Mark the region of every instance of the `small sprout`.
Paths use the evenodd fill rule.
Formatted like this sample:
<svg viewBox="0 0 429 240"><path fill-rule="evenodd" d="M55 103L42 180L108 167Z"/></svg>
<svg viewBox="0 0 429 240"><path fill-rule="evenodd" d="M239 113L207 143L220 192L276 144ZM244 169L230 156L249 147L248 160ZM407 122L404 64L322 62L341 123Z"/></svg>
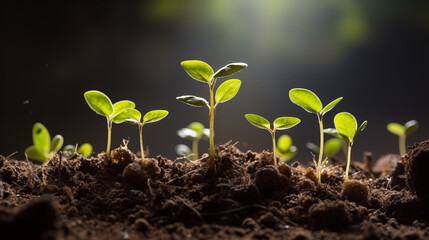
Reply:
<svg viewBox="0 0 429 240"><path fill-rule="evenodd" d="M279 155L282 162L285 162L293 158L297 153L298 152L297 147L293 146L292 138L288 135L281 135L277 141L277 146L276 150L277 155Z"/></svg>
<svg viewBox="0 0 429 240"><path fill-rule="evenodd" d="M117 123L121 123L121 120L128 117L121 114L123 110L129 108L133 109L136 106L133 102L126 100L119 101L114 104L113 105L111 101L104 93L95 90L91 90L84 93L84 97L90 108L98 114L106 117L108 129L106 153L106 159L109 159L110 155L111 137L111 130L113 122Z"/></svg>
<svg viewBox="0 0 429 240"><path fill-rule="evenodd" d="M320 100L316 94L309 90L301 88L295 88L289 91L289 96L291 101L297 105L301 107L308 112L317 114L320 130L320 148L324 149L324 144L323 123L323 116L328 112L334 108L342 99L342 97L336 99L324 107L323 106ZM320 150L316 169L317 175L318 185L321 185L321 180L322 160L323 154Z"/></svg>
<svg viewBox="0 0 429 240"><path fill-rule="evenodd" d="M177 132L178 136L185 139L192 140L193 144L192 145L193 160L195 160L199 158L198 149L198 144L201 139L205 140L209 139L209 130L208 128L204 128L204 125L198 122L194 122L190 124L185 128L179 129ZM180 148L176 148L176 152L184 153L185 148L181 147ZM178 154L181 155L189 155L189 153L187 154Z"/></svg>
<svg viewBox="0 0 429 240"><path fill-rule="evenodd" d="M127 108L129 109L123 109L122 113L124 116L124 118L116 119L119 123L123 122L127 122L131 124L137 124L139 128L140 145L140 149L142 158L142 168L145 169L146 167L146 163L143 145L142 130L142 128L145 124L159 121L166 117L169 113L168 111L162 110L155 110L147 112L143 117L143 121L142 119L141 121L142 115L138 110L131 108Z"/></svg>
<svg viewBox="0 0 429 240"><path fill-rule="evenodd" d="M332 138L328 140L327 140L324 145L324 155L328 158L333 156L339 152L341 150L343 143L344 142L337 138ZM320 148L316 144L309 142L307 144L306 142L306 147L312 151L317 154L319 154Z"/></svg>
<svg viewBox="0 0 429 240"><path fill-rule="evenodd" d="M276 130L283 130L291 128L300 123L301 120L297 118L291 117L280 117L273 121L273 129L271 129L271 125L269 121L266 119L260 116L253 114L246 114L245 117L250 123L259 128L268 130L271 133L273 145L273 158L275 166L277 167L277 161L276 154L277 152L276 147L275 134Z"/></svg>
<svg viewBox="0 0 429 240"><path fill-rule="evenodd" d="M177 146L176 144L175 150L178 155L183 156L187 156L191 154L192 154L192 150L186 145L182 144L178 144Z"/></svg>
<svg viewBox="0 0 429 240"><path fill-rule="evenodd" d="M387 126L388 131L389 131L393 134L399 136L399 151L401 156L406 154L406 137L411 133L417 130L418 128L418 123L416 120L413 120L409 121L403 125L402 125L398 123L389 123Z"/></svg>
<svg viewBox="0 0 429 240"><path fill-rule="evenodd" d="M332 135L343 140L347 143L348 148L347 149L347 163L346 170L345 181L348 181L348 176L351 158L351 149L354 142L356 138L365 128L367 124L367 121L364 121L358 129L357 125L358 127L357 122L354 116L347 112L342 112L337 114L334 118L335 129L331 128L325 129L324 132Z"/></svg>
<svg viewBox="0 0 429 240"><path fill-rule="evenodd" d="M77 148L77 152L81 154L82 156L87 157L91 156L93 151L93 149L92 145L88 143L85 143L83 144ZM63 149L63 151L68 153L70 154L74 154L76 150L76 146L72 145L66 145Z"/></svg>
<svg viewBox="0 0 429 240"><path fill-rule="evenodd" d="M228 80L221 84L218 88L214 96L214 89L217 79L220 78L229 76L247 67L247 64L243 63L231 63L223 67L216 72L206 63L198 60L192 60L188 61L183 61L181 64L183 68L188 74L191 77L198 81L203 82L208 84L210 91L210 101L208 101L203 98L191 95L186 95L175 98L191 106L198 107L202 107L207 106L209 110L209 114L210 124L209 133L210 151L209 155L210 159L210 163L213 167L215 158L214 137L214 118L215 110L218 104L226 102L232 99L237 93L241 85L241 81L237 79Z"/></svg>
<svg viewBox="0 0 429 240"><path fill-rule="evenodd" d="M32 131L33 141L33 145L29 147L25 150L25 154L26 154L28 158L36 160L42 162L42 164L46 164L53 156L62 146L64 141L62 135L56 135L51 141L50 135L48 131L44 125L40 123L34 123Z"/></svg>

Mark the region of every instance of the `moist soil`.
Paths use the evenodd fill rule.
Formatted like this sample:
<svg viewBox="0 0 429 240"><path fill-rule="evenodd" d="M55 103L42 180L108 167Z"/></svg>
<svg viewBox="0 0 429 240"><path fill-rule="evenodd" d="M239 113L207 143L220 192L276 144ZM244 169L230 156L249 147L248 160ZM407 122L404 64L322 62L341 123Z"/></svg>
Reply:
<svg viewBox="0 0 429 240"><path fill-rule="evenodd" d="M161 156L147 159L146 167L142 171L141 160L124 146L113 151L110 160L106 160L104 153L95 158L85 158L80 155L66 156L56 155L45 167L26 161L20 161L5 157L0 157L0 239L194 239L399 239L429 239L428 175L429 140L413 146L407 156L401 159L398 155L387 155L372 168L371 155L367 154L365 164L353 163L350 170L350 181L344 184L345 162L333 159L323 168L322 185L318 187L314 168L302 166L298 163L284 164L274 167L271 153L242 152L232 144L219 145L216 150L216 166L210 166L208 156L204 155L200 160L190 162L180 158L174 162Z"/></svg>

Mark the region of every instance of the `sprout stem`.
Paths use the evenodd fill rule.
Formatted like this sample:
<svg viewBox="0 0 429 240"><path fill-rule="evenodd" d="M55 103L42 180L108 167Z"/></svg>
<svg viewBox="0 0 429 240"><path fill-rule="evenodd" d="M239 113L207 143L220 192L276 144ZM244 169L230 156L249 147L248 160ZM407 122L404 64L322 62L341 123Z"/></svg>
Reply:
<svg viewBox="0 0 429 240"><path fill-rule="evenodd" d="M108 130L107 143L106 154L106 158L108 161L110 157L110 153L111 139L111 132L112 124L112 120L108 119L107 118Z"/></svg>
<svg viewBox="0 0 429 240"><path fill-rule="evenodd" d="M146 165L145 156L143 145L142 130L143 124L139 124L139 129L140 145L141 154L142 162L142 167L143 169Z"/></svg>
<svg viewBox="0 0 429 240"><path fill-rule="evenodd" d="M198 147L199 138L195 138L193 141L192 146L192 150L194 155L193 159L196 160L199 158Z"/></svg>
<svg viewBox="0 0 429 240"><path fill-rule="evenodd" d="M403 134L399 136L399 142L400 154L401 156L406 154L406 134Z"/></svg>
<svg viewBox="0 0 429 240"><path fill-rule="evenodd" d="M210 159L210 165L214 165L215 154L214 141L214 112L215 114L214 99L213 92L216 79L214 79L212 84L210 84L210 111L209 115L210 121L209 139L210 145L210 151L209 155Z"/></svg>
<svg viewBox="0 0 429 240"><path fill-rule="evenodd" d="M276 146L275 135L275 131L270 131L272 136L273 148L273 158L275 167L277 167L277 163L276 152Z"/></svg>
<svg viewBox="0 0 429 240"><path fill-rule="evenodd" d="M351 158L351 153L352 143L349 142L348 145L347 158L346 173L345 177L345 181L348 181L349 170Z"/></svg>
<svg viewBox="0 0 429 240"><path fill-rule="evenodd" d="M319 154L318 161L316 169L317 175L318 184L320 187L321 183L321 173L322 167L321 167L324 149L324 136L323 127L322 116L320 115L318 115L319 124L320 128L320 149Z"/></svg>

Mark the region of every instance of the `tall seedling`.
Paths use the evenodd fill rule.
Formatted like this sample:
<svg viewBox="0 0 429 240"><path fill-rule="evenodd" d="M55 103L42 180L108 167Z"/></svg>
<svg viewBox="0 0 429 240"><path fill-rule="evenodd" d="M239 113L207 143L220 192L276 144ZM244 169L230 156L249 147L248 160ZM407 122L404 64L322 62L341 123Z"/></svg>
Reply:
<svg viewBox="0 0 429 240"><path fill-rule="evenodd" d="M237 79L228 80L221 84L214 95L214 89L217 79L220 78L230 76L248 66L244 63L231 63L221 68L215 74L211 67L204 62L196 60L191 60L189 61L183 61L181 64L183 68L188 74L190 76L196 80L202 82L207 83L209 87L210 102L203 98L191 95L178 96L177 99L189 105L196 107L208 107L209 111L210 126L209 137L210 151L209 155L210 159L210 165L214 165L215 154L214 143L214 118L215 110L218 104L231 100L237 93L241 85L241 81Z"/></svg>
<svg viewBox="0 0 429 240"><path fill-rule="evenodd" d="M342 97L336 99L324 107L323 106L320 100L315 93L307 89L299 88L295 88L289 91L289 96L291 101L305 110L311 113L315 113L317 115L320 129L320 149L324 149L324 143L323 122L323 116L328 112L334 108L342 99ZM319 155L316 168L317 175L318 185L321 185L321 175L322 165L323 151L319 151Z"/></svg>

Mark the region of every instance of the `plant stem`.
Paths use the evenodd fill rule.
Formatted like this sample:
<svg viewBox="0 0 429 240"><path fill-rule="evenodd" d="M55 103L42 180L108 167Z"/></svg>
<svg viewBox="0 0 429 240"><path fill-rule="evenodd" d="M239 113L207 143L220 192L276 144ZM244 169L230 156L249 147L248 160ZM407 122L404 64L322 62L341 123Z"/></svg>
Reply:
<svg viewBox="0 0 429 240"><path fill-rule="evenodd" d="M349 170L351 158L351 153L352 143L349 142L348 144L347 159L346 172L345 177L345 181L348 181Z"/></svg>
<svg viewBox="0 0 429 240"><path fill-rule="evenodd" d="M399 138L399 142L400 154L401 156L406 154L406 135L404 134L402 135L400 135Z"/></svg>
<svg viewBox="0 0 429 240"><path fill-rule="evenodd" d="M210 165L214 165L215 154L214 139L214 112L215 114L214 99L213 92L216 79L214 79L212 84L210 84L210 111L209 115L210 121L210 130L209 135L210 147L210 151L209 155L210 159Z"/></svg>
<svg viewBox="0 0 429 240"><path fill-rule="evenodd" d="M197 160L199 157L198 148L198 144L199 140L197 137L195 140L194 138L192 145L192 150L194 155L193 159L194 157L194 160Z"/></svg>
<svg viewBox="0 0 429 240"><path fill-rule="evenodd" d="M277 163L276 152L276 146L275 135L275 131L271 131L273 146L273 158L275 167L277 167Z"/></svg>
<svg viewBox="0 0 429 240"><path fill-rule="evenodd" d="M142 167L143 169L146 165L145 156L143 145L142 130L143 124L139 124L139 129L140 145L141 154L142 162Z"/></svg>
<svg viewBox="0 0 429 240"><path fill-rule="evenodd" d="M106 155L106 159L109 160L110 156L111 139L111 132L112 124L112 120L108 119L107 118L108 130L107 142Z"/></svg>
<svg viewBox="0 0 429 240"><path fill-rule="evenodd" d="M321 183L321 171L322 165L321 167L323 155L324 149L324 136L323 127L322 116L318 114L318 118L320 130L320 147L318 160L316 169L317 175L318 184L320 187Z"/></svg>

